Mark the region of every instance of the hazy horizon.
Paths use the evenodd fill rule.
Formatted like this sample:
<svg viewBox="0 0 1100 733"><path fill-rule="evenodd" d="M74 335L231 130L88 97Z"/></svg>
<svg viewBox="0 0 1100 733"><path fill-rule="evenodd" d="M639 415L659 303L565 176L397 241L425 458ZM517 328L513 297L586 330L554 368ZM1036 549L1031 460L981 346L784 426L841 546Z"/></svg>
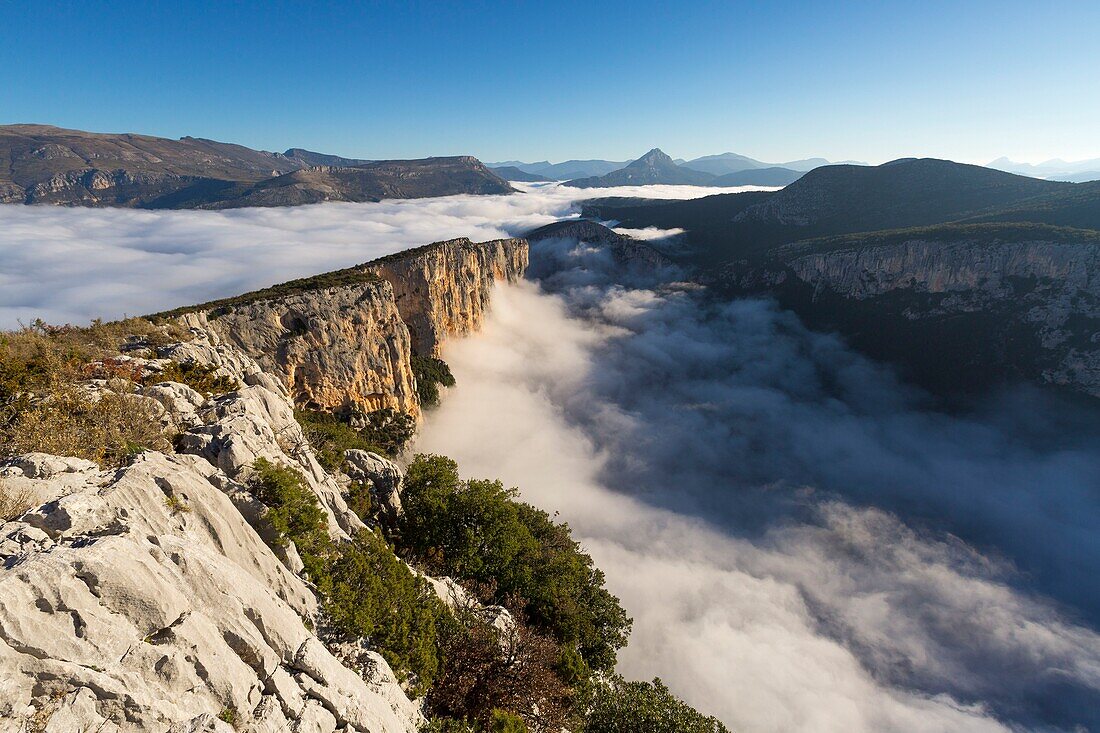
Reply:
<svg viewBox="0 0 1100 733"><path fill-rule="evenodd" d="M1000 155L985 159L964 159L935 154L902 154L882 159L868 160L856 156L812 154L802 155L783 155L773 158L730 147L689 155L685 155L662 144L655 144L625 156L598 154L579 154L554 157L542 155L492 157L461 150L440 152L427 150L402 157L410 159L464 155L472 155L485 163L494 165L514 161L526 163L549 162L554 164L575 160L633 161L656 147L674 158L688 161L703 157L733 154L776 165L814 158L824 158L832 164L855 162L873 166L904 158L937 158L962 163L985 166L1002 159L1007 159L1013 163L1034 166L1052 163L1073 164L1100 160L1100 153L1080 158L1062 155L1025 157L1009 155ZM100 134L129 134L178 139L185 137L204 138L274 153L281 153L293 148L305 149L314 152L352 158L383 160L385 156L373 156L341 149L330 149L319 146L304 145L292 140L286 144L266 147L246 140L220 138L195 132L178 135L172 135L140 129L94 129L45 121L10 120L0 121L0 125L41 125Z"/></svg>

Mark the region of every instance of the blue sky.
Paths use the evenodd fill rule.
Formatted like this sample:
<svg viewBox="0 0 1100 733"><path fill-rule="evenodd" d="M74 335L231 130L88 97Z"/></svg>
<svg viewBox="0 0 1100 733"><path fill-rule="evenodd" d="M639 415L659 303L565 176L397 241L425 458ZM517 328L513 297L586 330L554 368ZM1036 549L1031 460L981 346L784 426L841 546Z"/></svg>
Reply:
<svg viewBox="0 0 1100 733"><path fill-rule="evenodd" d="M984 162L1003 155L1022 160L1100 158L1100 2L1019 3L1015 2L491 3L12 2L0 0L0 122L40 122L100 131L203 136L278 151L293 146L368 158L470 153L487 160L592 157L627 159L656 145L681 158L731 150L773 162L812 156L879 162L908 154Z"/></svg>

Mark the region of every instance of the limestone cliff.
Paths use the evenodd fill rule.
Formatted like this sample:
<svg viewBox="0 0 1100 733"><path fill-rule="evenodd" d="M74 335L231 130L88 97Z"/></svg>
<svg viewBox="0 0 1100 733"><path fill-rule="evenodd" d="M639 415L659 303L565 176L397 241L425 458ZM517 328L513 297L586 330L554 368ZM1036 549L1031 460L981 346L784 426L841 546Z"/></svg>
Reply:
<svg viewBox="0 0 1100 733"><path fill-rule="evenodd" d="M212 304L183 316L188 324L212 332L216 338L236 346L259 362L263 369L280 378L298 404L325 411L353 405L366 410L392 408L417 416L420 412L412 366L412 354L436 355L443 340L478 330L488 309L494 282L522 279L528 263L528 242L515 238L476 243L464 238L432 244L346 270Z"/></svg>
<svg viewBox="0 0 1100 733"><path fill-rule="evenodd" d="M397 307L411 334L413 351L424 356L438 356L440 344L449 337L468 334L479 329L489 305L493 284L497 281L513 282L521 279L528 265L529 249L525 239L503 239L474 244L464 238L435 243L419 249L400 253L369 264L365 268L392 284Z"/></svg>
<svg viewBox="0 0 1100 733"><path fill-rule="evenodd" d="M1100 397L1100 344L1097 335L1100 325L1100 244L1044 241L928 241L917 238L896 243L805 254L786 261L794 276L811 285L818 301L826 291L844 298L875 305L887 316L893 310L909 321L955 319L971 314L996 315L996 330L1003 333L1005 344L1025 342L1040 373L1032 375L1048 383L1070 386ZM971 338L980 342L989 334L978 329Z"/></svg>
<svg viewBox="0 0 1100 733"><path fill-rule="evenodd" d="M857 347L900 366L907 377L939 393L961 393L1021 379L1053 385L1100 398L1100 241L1094 234L1077 230L1015 228L1010 230L976 227L873 233L795 243L779 249L775 258L764 266L735 262L712 281L739 294L766 293L797 313L812 328L839 331Z"/></svg>
<svg viewBox="0 0 1100 733"><path fill-rule="evenodd" d="M316 409L331 409L356 405L368 411L388 407L418 415L419 409L411 363L411 342L408 330L397 309L392 287L383 280L348 286L310 290L275 299L260 300L233 307L222 314L205 311L184 316L186 324L207 330L255 358L264 369L280 378L297 404Z"/></svg>

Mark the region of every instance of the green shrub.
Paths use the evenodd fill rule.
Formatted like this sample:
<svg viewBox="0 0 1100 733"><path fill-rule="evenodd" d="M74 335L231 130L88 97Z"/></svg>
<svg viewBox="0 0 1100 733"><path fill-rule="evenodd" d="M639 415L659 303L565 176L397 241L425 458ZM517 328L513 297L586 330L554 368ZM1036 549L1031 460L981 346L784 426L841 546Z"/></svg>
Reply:
<svg viewBox="0 0 1100 733"><path fill-rule="evenodd" d="M352 482L349 486L345 498L348 506L365 524L370 520L375 520L377 508L374 503L371 493L371 488L366 482Z"/></svg>
<svg viewBox="0 0 1100 733"><path fill-rule="evenodd" d="M165 505L173 514L180 513L189 513L191 509L184 499L174 493L167 493L165 496Z"/></svg>
<svg viewBox="0 0 1100 733"><path fill-rule="evenodd" d="M383 455L395 456L415 433L416 422L410 415L390 409L386 409L360 414L335 414L304 409L300 409L295 412L296 419L304 429L307 439L316 453L319 461L329 471L343 470L345 465L344 451L354 449L370 451ZM361 424L361 428L352 427L352 419Z"/></svg>
<svg viewBox="0 0 1100 733"><path fill-rule="evenodd" d="M238 720L238 714L236 708L227 706L217 715L218 719L229 724L235 728Z"/></svg>
<svg viewBox="0 0 1100 733"><path fill-rule="evenodd" d="M190 387L205 397L220 396L239 389L241 384L234 378L216 374L217 368L195 363L181 363L173 361L161 371L149 376L144 382L149 383L155 383L168 381L181 383Z"/></svg>
<svg viewBox="0 0 1100 733"><path fill-rule="evenodd" d="M410 414L398 411L391 408L384 408L356 416L364 424L359 430L367 442L380 446L384 454L392 456L400 452L414 435L416 428L416 421Z"/></svg>
<svg viewBox="0 0 1100 733"><path fill-rule="evenodd" d="M399 674L406 671L415 675L414 694L422 694L431 685L439 670L440 656L437 644L437 631L449 613L427 582L413 574L393 553L389 546L376 534L366 529L351 542L342 544L331 566L331 580L324 607L335 627L349 637L367 637Z"/></svg>
<svg viewBox="0 0 1100 733"><path fill-rule="evenodd" d="M418 733L478 733L477 729L468 722L451 718L443 717L433 717L426 720L426 722L419 728Z"/></svg>
<svg viewBox="0 0 1100 733"><path fill-rule="evenodd" d="M300 552L323 554L328 550L329 538L325 513L320 507L317 498L307 486L301 474L295 469L274 463L264 458L258 458L253 465L254 471L249 483L250 492L269 509L265 517L282 542L293 541Z"/></svg>
<svg viewBox="0 0 1100 733"><path fill-rule="evenodd" d="M333 628L339 635L349 638L366 637L401 678L415 675L414 691L420 693L428 688L441 666L436 634L440 625L447 622L449 612L427 584L398 559L379 536L366 530L347 542L334 542L329 536L324 513L299 472L261 458L256 460L249 486L254 496L269 508L265 516L280 542L294 542Z"/></svg>
<svg viewBox="0 0 1100 733"><path fill-rule="evenodd" d="M729 733L728 729L714 717L705 716L673 695L659 678L650 682L625 682L619 678L607 683L599 685L596 691L593 704L587 716L584 733Z"/></svg>
<svg viewBox="0 0 1100 733"><path fill-rule="evenodd" d="M439 404L439 386L452 387L456 383L448 365L443 360L431 357L420 356L413 354L412 359L412 368L416 380L418 397L422 407L430 407Z"/></svg>
<svg viewBox="0 0 1100 733"><path fill-rule="evenodd" d="M625 644L631 623L618 600L604 588L604 576L571 537L568 525L554 523L548 514L516 500L516 490L504 488L499 481L459 479L457 463L445 457L418 455L408 467L402 499L405 510L399 528L399 548L408 558L426 565L432 572L451 576L490 589L485 595L495 603L515 602L535 628L545 630L566 646L576 649L588 667L605 673L613 669L617 650Z"/></svg>
<svg viewBox="0 0 1100 733"><path fill-rule="evenodd" d="M499 709L493 709L488 728L489 733L528 733L528 729L522 718L507 711Z"/></svg>
<svg viewBox="0 0 1100 733"><path fill-rule="evenodd" d="M301 409L295 411L295 417L305 432L307 439L314 450L320 463L329 471L343 470L345 466L345 451L354 449L370 451L382 454L386 452L382 447L370 441L365 433L352 427L347 421L333 414Z"/></svg>

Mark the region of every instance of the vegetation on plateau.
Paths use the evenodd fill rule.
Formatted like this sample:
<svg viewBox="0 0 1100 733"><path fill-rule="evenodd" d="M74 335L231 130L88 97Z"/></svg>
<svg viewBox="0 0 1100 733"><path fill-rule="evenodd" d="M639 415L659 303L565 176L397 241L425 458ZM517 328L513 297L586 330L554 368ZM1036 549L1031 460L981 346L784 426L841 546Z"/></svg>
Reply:
<svg viewBox="0 0 1100 733"><path fill-rule="evenodd" d="M265 517L280 543L293 542L316 589L332 632L338 638L367 638L401 678L409 681L414 692L422 692L431 685L439 671L440 655L437 640L440 625L448 620L448 612L426 582L398 560L383 539L373 532L365 531L345 543L330 539L323 510L298 471L258 458L249 485L252 494L268 508Z"/></svg>
<svg viewBox="0 0 1100 733"><path fill-rule="evenodd" d="M239 388L236 381L216 374L212 367L174 362L148 364L121 353L118 345L126 343L133 355L150 356L155 348L191 338L189 332L173 324L155 324L145 319L136 318L110 323L95 321L89 327L52 326L40 321L16 331L0 333L0 456L38 451L89 459L108 467L122 465L133 455L147 449L170 450L172 436L164 431L154 403L140 394L144 386L166 381L180 382L209 397Z"/></svg>
<svg viewBox="0 0 1100 733"><path fill-rule="evenodd" d="M303 278L292 280L265 288L231 297L179 308L154 314L148 317L157 321L173 319L185 314L208 310L212 319L231 312L235 308L266 300L277 300L301 293L330 288L345 287L369 283L379 282L381 278L372 271L364 270L362 265Z"/></svg>
<svg viewBox="0 0 1100 733"><path fill-rule="evenodd" d="M406 413L387 408L365 413L343 413L339 414L303 409L295 410L296 418L303 428L322 465L329 470L342 470L345 464L344 454L348 450L365 450L392 457L401 451L414 434L416 426L415 419Z"/></svg>
<svg viewBox="0 0 1100 733"><path fill-rule="evenodd" d="M430 720L425 730L435 733L479 733L517 731L643 731L655 719L693 727L651 729L722 733L723 727L703 728L708 720L675 698L661 684L624 683L611 677L617 650L626 642L630 621L616 599L603 586L603 576L571 537L568 527L520 501L496 481L460 480L456 463L444 457L417 455L407 474L405 518L389 531L394 547L375 531L365 531L347 542L329 538L322 508L298 471L260 459L255 464L249 490L268 507L265 516L278 543L294 542L325 613L324 630L334 639L365 638L383 655L414 694L423 695ZM425 580L394 555L395 551L425 570L462 578L476 593L452 598L445 605ZM511 612L512 623L494 624L490 603L503 603ZM625 728L600 728L613 716Z"/></svg>
<svg viewBox="0 0 1100 733"><path fill-rule="evenodd" d="M516 490L504 488L500 481L460 479L456 462L446 457L417 455L408 468L402 499L405 510L400 525L398 549L404 557L425 567L429 573L451 576L481 589L484 601L515 606L534 628L555 638L566 652L575 653L587 668L600 672L613 670L617 650L626 643L631 623L618 600L604 588L604 575L571 537L568 525L555 523L548 514L516 499Z"/></svg>
<svg viewBox="0 0 1100 733"><path fill-rule="evenodd" d="M591 707L586 718L585 733L729 733L728 729L714 717L705 716L674 696L659 678L650 682L629 682L617 678L597 686Z"/></svg>

